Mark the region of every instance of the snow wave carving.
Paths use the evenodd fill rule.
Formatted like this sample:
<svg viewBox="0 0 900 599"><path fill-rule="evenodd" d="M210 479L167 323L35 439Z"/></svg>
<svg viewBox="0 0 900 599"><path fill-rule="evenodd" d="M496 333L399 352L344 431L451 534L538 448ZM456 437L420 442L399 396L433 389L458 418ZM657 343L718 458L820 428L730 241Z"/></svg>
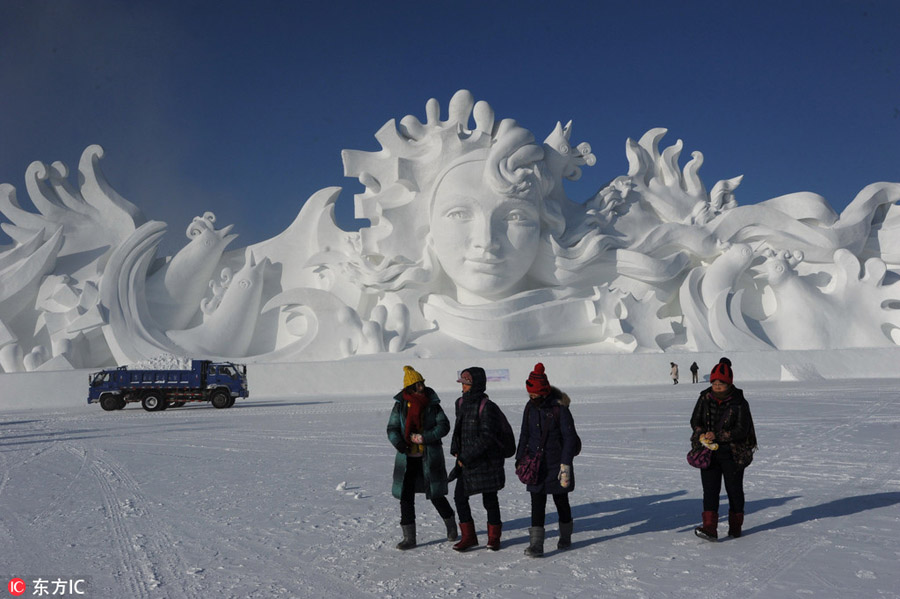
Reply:
<svg viewBox="0 0 900 599"><path fill-rule="evenodd" d="M587 351L618 353L747 349L825 349L894 346L900 341L900 183L879 182L866 186L839 215L817 193L799 192L740 207L736 196L741 175L706 186L699 175L704 156L695 150L683 161L684 142L662 146L667 130L658 127L625 144L627 171L589 197L570 199L563 184L597 163L590 144L576 139L573 124L557 122L543 140L511 118L500 118L490 105L463 89L452 96L444 114L436 98L426 102L424 120L412 115L389 121L375 133L379 151L343 150L344 175L357 178L365 189L353 198L357 217L370 222L358 231L342 230L333 217L341 188L325 187L307 200L293 223L274 239L231 250L233 224L218 229L211 211L188 222L186 245L173 256L157 255L166 224L145 219L140 210L116 193L99 170L103 149L90 145L79 162L79 187L72 184L65 164L33 162L24 175L34 212L20 207L13 185L0 184L0 211L13 245L0 248L0 369L6 372L136 363L156 356L238 358L244 361L308 361L390 352L434 356L463 344L486 351L582 346Z"/></svg>

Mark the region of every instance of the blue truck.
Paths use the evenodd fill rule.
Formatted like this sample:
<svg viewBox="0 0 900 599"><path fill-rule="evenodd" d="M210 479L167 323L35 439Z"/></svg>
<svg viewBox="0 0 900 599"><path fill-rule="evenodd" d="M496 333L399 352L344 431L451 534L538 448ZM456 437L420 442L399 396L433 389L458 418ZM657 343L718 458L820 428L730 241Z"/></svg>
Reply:
<svg viewBox="0 0 900 599"><path fill-rule="evenodd" d="M249 397L246 370L246 366L228 362L216 362L208 360L192 360L190 370L160 369L129 369L126 365L89 374L88 404L98 402L104 411L122 410L128 403L139 402L146 411L160 411L170 407L180 407L189 402L210 402L216 408L228 408L234 405L237 398Z"/></svg>

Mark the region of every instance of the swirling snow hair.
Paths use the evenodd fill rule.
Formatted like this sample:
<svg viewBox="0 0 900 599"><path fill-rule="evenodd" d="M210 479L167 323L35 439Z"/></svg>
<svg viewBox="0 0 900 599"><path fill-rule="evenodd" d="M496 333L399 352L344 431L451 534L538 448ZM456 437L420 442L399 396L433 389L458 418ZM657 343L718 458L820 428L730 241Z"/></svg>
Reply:
<svg viewBox="0 0 900 599"><path fill-rule="evenodd" d="M544 150L531 133L511 119L495 120L493 109L484 101L475 102L471 92L462 89L454 95L448 106L448 120L441 122L438 102L433 98L426 103L426 123L410 115L403 118L398 126L391 120L375 135L383 147L380 152L343 151L345 175L356 176L367 189L355 197L356 217L370 220L371 226L360 230L358 257L352 257L345 267L360 284L378 291L395 290L408 285L432 285L439 274L439 262L431 255L428 231L434 195L447 174L461 164L484 161L483 182L496 192L513 198L533 194L540 198L539 204L542 235L546 238L561 236L565 229L563 211L550 192L562 184L546 165ZM474 128L469 129L472 116L475 122Z"/></svg>

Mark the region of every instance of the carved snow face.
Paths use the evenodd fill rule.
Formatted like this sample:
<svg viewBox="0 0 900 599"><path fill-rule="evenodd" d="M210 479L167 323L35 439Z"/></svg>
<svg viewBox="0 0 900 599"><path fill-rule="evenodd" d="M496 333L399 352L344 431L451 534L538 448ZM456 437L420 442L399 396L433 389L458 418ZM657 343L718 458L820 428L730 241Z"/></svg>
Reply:
<svg viewBox="0 0 900 599"><path fill-rule="evenodd" d="M484 161L461 164L446 174L435 194L430 223L433 247L443 269L456 285L458 302L466 304L477 304L503 298L520 290L524 278L536 258L540 237L540 215L538 194L534 191L524 197L511 197L498 193L483 182Z"/></svg>

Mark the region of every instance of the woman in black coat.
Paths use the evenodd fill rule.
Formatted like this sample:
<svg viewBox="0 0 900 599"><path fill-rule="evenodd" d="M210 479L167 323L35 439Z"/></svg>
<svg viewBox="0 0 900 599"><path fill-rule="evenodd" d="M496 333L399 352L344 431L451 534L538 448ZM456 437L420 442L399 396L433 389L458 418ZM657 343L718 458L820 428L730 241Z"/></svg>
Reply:
<svg viewBox="0 0 900 599"><path fill-rule="evenodd" d="M717 532L719 500L723 478L729 502L729 525L728 536L740 538L744 515L744 499L743 481L744 469L751 463L757 444L755 430L749 405L741 390L733 386L733 372L729 361L725 357L713 369L710 375L711 387L702 392L695 405L690 422L693 432L691 439L693 449L699 449L704 446L712 449L710 465L700 471L703 490L703 502L702 525L694 529L696 535L710 541L717 540Z"/></svg>
<svg viewBox="0 0 900 599"><path fill-rule="evenodd" d="M535 558L543 555L547 494L552 495L558 512L560 532L558 549L568 548L571 544L573 521L568 496L575 484L572 466L578 443L573 418L569 409L570 399L565 393L550 385L542 363L538 363L526 382L529 399L524 411L516 458L516 465L529 456L537 455L543 444L543 451L538 474L538 483L525 486L531 495L531 526L529 530L530 545L525 549L525 554Z"/></svg>
<svg viewBox="0 0 900 599"><path fill-rule="evenodd" d="M501 416L498 407L486 395L486 373L481 367L471 367L461 372L458 382L462 384L463 394L457 401L456 421L451 444L451 453L456 459L456 466L450 476L457 475L454 496L462 537L452 548L461 552L478 544L469 502L469 496L480 494L487 514L488 541L487 547L492 550L499 550L502 525L498 493L505 485L504 457L499 442Z"/></svg>

